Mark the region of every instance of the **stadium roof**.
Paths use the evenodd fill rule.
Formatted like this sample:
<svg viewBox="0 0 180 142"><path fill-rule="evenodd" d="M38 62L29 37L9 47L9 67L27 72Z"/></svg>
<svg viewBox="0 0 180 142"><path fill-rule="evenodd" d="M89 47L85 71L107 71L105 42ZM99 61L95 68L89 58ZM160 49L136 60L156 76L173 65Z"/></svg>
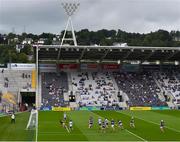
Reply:
<svg viewBox="0 0 180 142"><path fill-rule="evenodd" d="M114 62L128 60L132 61L136 60L143 61L158 61L156 60L163 61L180 61L180 47L151 47L131 46L124 47L116 46L76 46L68 45L64 46L56 45L34 45L34 47L37 47L38 51L38 55L39 61L51 61L72 62Z"/></svg>

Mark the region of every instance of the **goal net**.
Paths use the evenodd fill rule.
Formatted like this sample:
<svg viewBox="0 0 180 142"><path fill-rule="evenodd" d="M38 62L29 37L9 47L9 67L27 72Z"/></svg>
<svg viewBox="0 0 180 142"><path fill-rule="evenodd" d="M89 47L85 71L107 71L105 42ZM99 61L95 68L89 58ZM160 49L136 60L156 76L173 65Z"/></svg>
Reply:
<svg viewBox="0 0 180 142"><path fill-rule="evenodd" d="M32 109L31 112L28 123L26 127L26 130L31 130L36 128L38 124L38 111L34 109Z"/></svg>

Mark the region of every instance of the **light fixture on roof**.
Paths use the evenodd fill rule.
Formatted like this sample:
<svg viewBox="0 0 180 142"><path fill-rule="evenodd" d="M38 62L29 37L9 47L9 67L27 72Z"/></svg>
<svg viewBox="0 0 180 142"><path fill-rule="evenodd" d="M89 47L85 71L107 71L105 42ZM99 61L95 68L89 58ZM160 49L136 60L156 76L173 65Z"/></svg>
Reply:
<svg viewBox="0 0 180 142"><path fill-rule="evenodd" d="M100 60L95 61L98 63L100 63Z"/></svg>
<svg viewBox="0 0 180 142"><path fill-rule="evenodd" d="M156 65L159 65L160 63L160 61L158 59L156 62Z"/></svg>
<svg viewBox="0 0 180 142"><path fill-rule="evenodd" d="M49 51L49 48L46 48L46 51Z"/></svg>
<svg viewBox="0 0 180 142"><path fill-rule="evenodd" d="M122 62L119 60L116 62L119 64Z"/></svg>
<svg viewBox="0 0 180 142"><path fill-rule="evenodd" d="M175 65L179 65L179 61L175 61Z"/></svg>

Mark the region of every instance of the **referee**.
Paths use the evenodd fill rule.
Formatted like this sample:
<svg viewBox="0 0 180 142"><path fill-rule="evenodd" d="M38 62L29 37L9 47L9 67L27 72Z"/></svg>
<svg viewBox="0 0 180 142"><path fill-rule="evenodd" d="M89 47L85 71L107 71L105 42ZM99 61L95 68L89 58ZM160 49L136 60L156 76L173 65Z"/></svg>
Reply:
<svg viewBox="0 0 180 142"><path fill-rule="evenodd" d="M12 113L11 118L11 125L12 123L15 124L15 115L16 114Z"/></svg>

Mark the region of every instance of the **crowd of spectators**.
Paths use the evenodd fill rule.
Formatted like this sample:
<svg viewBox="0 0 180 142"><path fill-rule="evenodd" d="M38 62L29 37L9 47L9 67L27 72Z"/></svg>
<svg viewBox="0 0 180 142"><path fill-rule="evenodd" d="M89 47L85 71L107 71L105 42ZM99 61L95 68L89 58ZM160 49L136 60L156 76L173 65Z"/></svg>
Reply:
<svg viewBox="0 0 180 142"><path fill-rule="evenodd" d="M46 107L51 106L58 107L63 106L65 105L64 100L64 92L66 92L68 91L68 87L67 74L63 72L59 73L61 74L53 73L42 73L42 106Z"/></svg>
<svg viewBox="0 0 180 142"><path fill-rule="evenodd" d="M178 78L179 78L178 75L176 79L176 74L174 72L168 71L164 71L162 72L156 72L155 74L156 78L160 84L162 88L170 94L172 94L174 97L174 102L178 104L180 104L180 82Z"/></svg>
<svg viewBox="0 0 180 142"><path fill-rule="evenodd" d="M77 73L73 73L73 81L72 83L75 91L78 91L80 95L79 106L110 106L115 105L118 103L114 96L115 94L115 90L113 82L111 77L109 73L108 72L102 73L104 72L75 72Z"/></svg>
<svg viewBox="0 0 180 142"><path fill-rule="evenodd" d="M23 82L23 83L22 89L30 89L31 87L31 73L28 73L25 71L20 74L16 71L13 71L13 70L10 72L3 69L2 69L1 73L2 73L4 81L4 86L5 88L9 88L10 87L9 84L14 84L15 86L17 85L17 87L21 87L22 86L17 84L19 84ZM20 81L19 79L23 79L22 82L18 82ZM15 83L16 81L17 83L16 85Z"/></svg>
<svg viewBox="0 0 180 142"><path fill-rule="evenodd" d="M128 95L129 99L129 103L128 101L129 106L165 106L167 105L166 102L160 100L158 96L158 92L159 94L161 90L158 87L156 83L153 78L152 74L150 72L142 73L127 73L115 72L113 73L118 86L120 90L121 90Z"/></svg>

